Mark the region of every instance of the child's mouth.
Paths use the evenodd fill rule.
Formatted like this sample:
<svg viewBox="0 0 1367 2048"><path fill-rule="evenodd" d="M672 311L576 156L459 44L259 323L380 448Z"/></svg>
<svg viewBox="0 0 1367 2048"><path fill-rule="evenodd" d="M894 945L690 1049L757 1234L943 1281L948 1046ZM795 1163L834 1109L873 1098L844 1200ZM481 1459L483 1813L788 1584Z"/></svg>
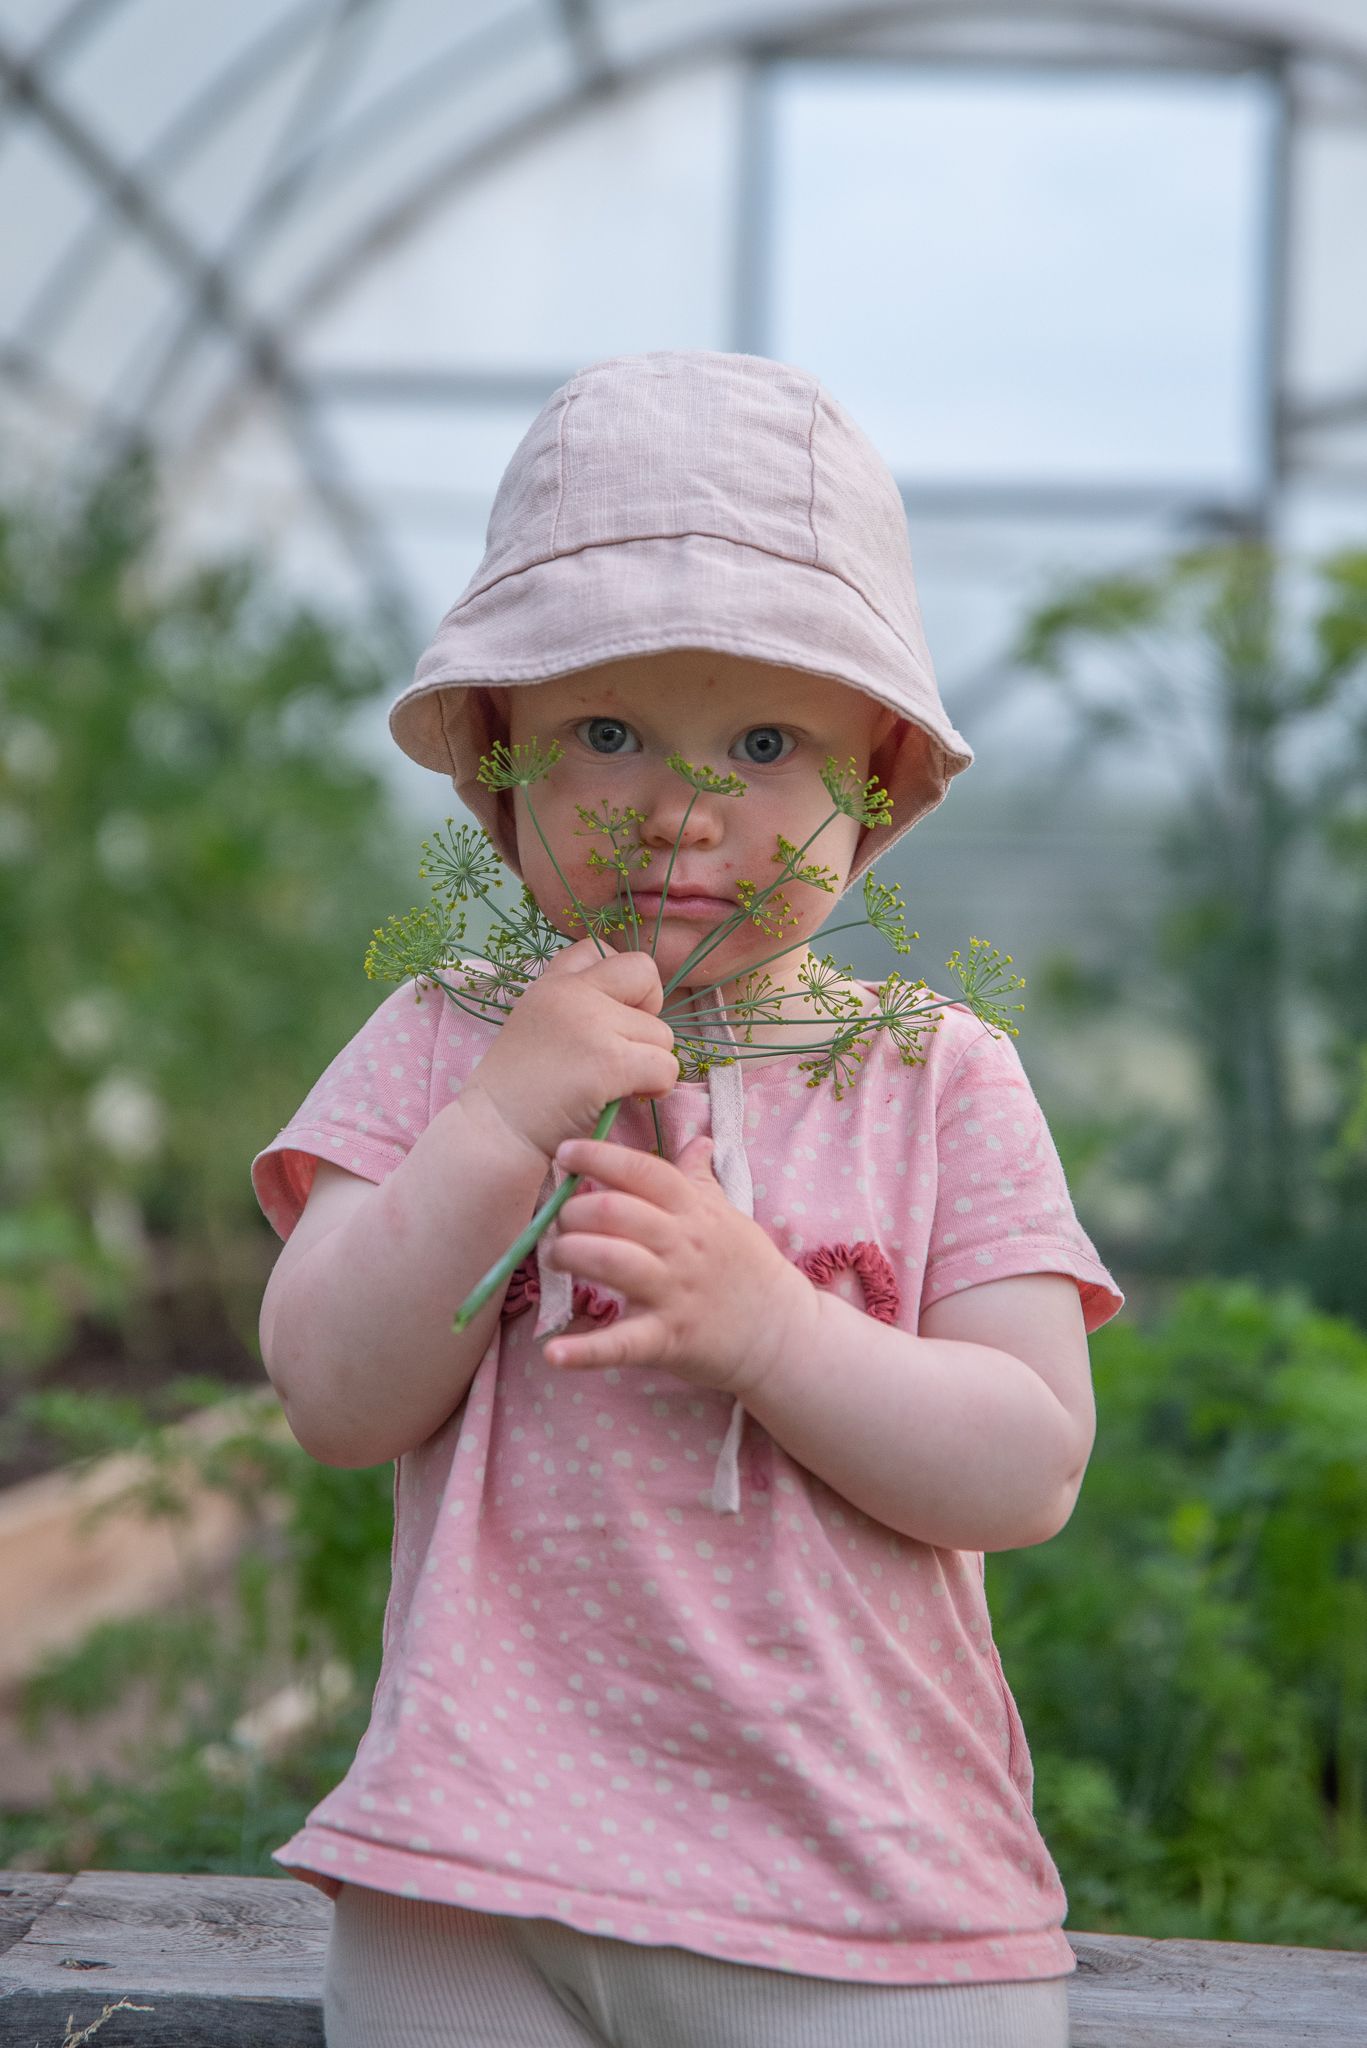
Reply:
<svg viewBox="0 0 1367 2048"><path fill-rule="evenodd" d="M699 894L678 894L672 890L668 894L665 910L665 917L707 918L716 919L734 912L735 904L725 899ZM658 914L661 898L660 893L633 891L633 900L639 916L653 918Z"/></svg>

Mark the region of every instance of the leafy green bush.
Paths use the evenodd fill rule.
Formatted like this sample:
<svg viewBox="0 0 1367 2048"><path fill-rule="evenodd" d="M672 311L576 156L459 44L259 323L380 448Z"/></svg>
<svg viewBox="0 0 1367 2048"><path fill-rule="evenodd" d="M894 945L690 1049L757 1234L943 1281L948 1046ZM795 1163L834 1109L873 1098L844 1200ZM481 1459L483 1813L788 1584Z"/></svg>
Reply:
<svg viewBox="0 0 1367 2048"><path fill-rule="evenodd" d="M1213 1273L1305 1288L1322 1306L1367 1322L1367 894L1362 887L1367 771L1367 548L1348 545L1308 560L1253 538L1200 544L1145 565L1067 576L1018 626L1014 655L1061 698L1074 738L1052 799L1104 756L1157 748L1181 777L1180 795L1164 807L1157 849L1167 884L1165 902L1136 925L1119 899L1075 950L1061 951L1035 983L1059 1022L1125 1013L1183 1039L1198 1081L1194 1097L1166 1107L1137 1090L1089 1129L1129 1217L1141 1205L1132 1256L1148 1274L1189 1277ZM1117 955L1109 937L1118 917L1126 942Z"/></svg>
<svg viewBox="0 0 1367 2048"><path fill-rule="evenodd" d="M1097 1444L1072 1522L1051 1544L991 1558L987 1573L996 1635L1036 1760L1036 1814L1064 1875L1075 1928L1367 1947L1367 1337L1351 1323L1319 1314L1296 1289L1268 1295L1246 1282L1193 1283L1150 1328L1110 1324L1091 1338L1098 1416Z"/></svg>
<svg viewBox="0 0 1367 2048"><path fill-rule="evenodd" d="M358 965L361 944L406 878L408 832L396 830L381 782L347 748L355 711L387 687L380 659L359 628L332 622L275 591L264 568L238 560L171 577L153 570L158 516L154 476L136 462L56 511L35 505L0 511L0 955L6 965L0 1017L0 1352L13 1374L60 1354L81 1312L129 1318L148 1282L153 1246L173 1246L226 1293L239 1281L238 1318L249 1332L260 1278L242 1254L268 1238L246 1182L246 1163L374 1004Z"/></svg>

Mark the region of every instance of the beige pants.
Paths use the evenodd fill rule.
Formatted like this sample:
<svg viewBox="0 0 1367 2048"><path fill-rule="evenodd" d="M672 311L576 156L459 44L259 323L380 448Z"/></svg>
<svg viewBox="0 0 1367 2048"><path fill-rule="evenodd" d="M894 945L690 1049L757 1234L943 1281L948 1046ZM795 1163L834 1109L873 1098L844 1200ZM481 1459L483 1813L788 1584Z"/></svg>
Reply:
<svg viewBox="0 0 1367 2048"><path fill-rule="evenodd" d="M853 1984L722 1961L671 1946L646 1946L584 1933L547 1918L522 1919L398 1897L348 1884L337 1898L325 1972L324 2014L327 2048L1069 2048L1067 1978L979 1985L920 1986Z"/></svg>

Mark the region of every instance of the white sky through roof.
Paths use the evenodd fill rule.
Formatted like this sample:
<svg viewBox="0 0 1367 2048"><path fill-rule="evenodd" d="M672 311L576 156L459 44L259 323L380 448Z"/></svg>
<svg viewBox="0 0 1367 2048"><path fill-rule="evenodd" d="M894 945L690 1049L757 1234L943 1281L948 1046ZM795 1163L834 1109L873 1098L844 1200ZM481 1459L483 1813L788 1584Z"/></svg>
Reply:
<svg viewBox="0 0 1367 2048"><path fill-rule="evenodd" d="M1096 482L1116 477L1246 492L1261 478L1254 364L1265 260L1261 228L1272 99L1261 78L1143 78L911 72L866 65L785 68L775 101L777 226L773 310L786 353L821 364L904 478L1049 479Z"/></svg>

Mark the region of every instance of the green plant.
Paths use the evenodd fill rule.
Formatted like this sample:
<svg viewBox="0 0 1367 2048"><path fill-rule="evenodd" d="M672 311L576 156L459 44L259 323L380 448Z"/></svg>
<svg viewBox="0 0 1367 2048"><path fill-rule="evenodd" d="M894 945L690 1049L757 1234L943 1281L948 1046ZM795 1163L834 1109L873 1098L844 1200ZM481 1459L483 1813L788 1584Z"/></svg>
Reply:
<svg viewBox="0 0 1367 2048"><path fill-rule="evenodd" d="M1068 580L1022 622L1013 653L1020 664L1045 676L1074 713L1076 740L1061 768L1060 785L1083 773L1098 754L1146 743L1175 764L1183 787L1162 818L1160 849L1172 892L1152 931L1137 931L1115 998L1187 1039L1203 1087L1196 1114L1144 1111L1111 1127L1117 1174L1151 1193L1144 1261L1153 1270L1188 1275L1211 1270L1308 1285L1318 1301L1361 1318L1367 1311L1367 1265L1359 1255L1367 1219L1367 905L1361 885L1367 757L1367 551L1352 547L1304 564L1259 541L1196 546L1149 567ZM1319 1065L1315 1089L1293 1085L1293 1058Z"/></svg>
<svg viewBox="0 0 1367 2048"><path fill-rule="evenodd" d="M1367 1337L1351 1323L1318 1313L1299 1289L1266 1294L1250 1282L1193 1283L1149 1328L1114 1322L1091 1337L1098 1416L1097 1446L1071 1523L1052 1543L990 1560L994 1631L1035 1754L1037 1816L1063 1873L1075 1924L1103 1930L1367 1948Z"/></svg>
<svg viewBox="0 0 1367 2048"><path fill-rule="evenodd" d="M0 956L6 965L0 1035L0 1357L12 1386L79 1341L83 1319L116 1326L128 1357L150 1363L165 1341L151 1302L190 1284L218 1300L251 1355L267 1234L245 1178L245 1161L295 1104L290 1075L320 1069L365 1009L345 964L358 904L378 914L398 881L392 819L380 777L359 764L349 727L386 680L382 652L364 622L335 622L277 590L264 567L244 558L172 572L161 561L156 473L139 460L53 502L0 508Z"/></svg>
<svg viewBox="0 0 1367 2048"><path fill-rule="evenodd" d="M822 831L841 814L869 827L891 820L891 798L874 776L861 783L853 758L845 770L829 756L821 778L835 808L799 848L779 835L773 859L781 874L762 889L746 878L737 883L738 908L701 939L664 985L663 1018L674 1025L680 1071L691 1079L741 1058L785 1050L781 1042L753 1039L756 1022L782 1029L782 1004L798 1000L833 1020L836 1029L814 1056L796 1062L812 1088L832 1079L837 1100L852 1085L875 1032L887 1031L905 1065L923 1064L918 1045L946 1003L892 971L879 987L877 1009L867 1013L846 985L852 972L829 955L799 965L797 991L777 991L763 969L796 948L784 945L751 966L735 1004L700 1018L696 1001L724 986L717 981L689 985L687 1004L669 999L702 962L747 920L772 937L795 919L781 886L792 881L835 893L836 875L803 857ZM374 979L435 985L464 1012L499 1022L564 941L524 885L519 910L508 914L492 900L503 863L485 833L464 826L423 846L437 904L392 918L375 932L365 957L366 972ZM530 818L570 899L569 921L584 926L602 955L611 932L627 933L629 946L655 952L677 850L699 791L740 799L748 787L741 777L695 766L676 753L667 763L694 790L677 832L650 941L646 946L631 890L631 873L650 866L652 851L634 840L639 811L577 808L583 830L607 837L611 854L590 853L588 865L616 876L615 903L589 908L569 883L536 815L529 792L563 757L558 743L543 751L535 740L510 747L499 741L479 764L478 779L493 792L519 787L526 795ZM1019 1035L998 999L1025 983L1002 972L1011 959L973 937L967 966L956 949L946 964L960 982L963 1002L989 1027ZM459 1306L451 1327L461 1331L515 1270L580 1184L581 1175L570 1174ZM881 884L870 871L864 882L865 918L830 928L832 933L871 926L903 954L911 950L898 888ZM488 944L493 963L466 970L459 987L443 977L467 957L465 904L474 896L498 921ZM621 1107L620 1099L605 1106L592 1135L605 1138ZM658 1114L652 1102L658 1151L664 1156Z"/></svg>

